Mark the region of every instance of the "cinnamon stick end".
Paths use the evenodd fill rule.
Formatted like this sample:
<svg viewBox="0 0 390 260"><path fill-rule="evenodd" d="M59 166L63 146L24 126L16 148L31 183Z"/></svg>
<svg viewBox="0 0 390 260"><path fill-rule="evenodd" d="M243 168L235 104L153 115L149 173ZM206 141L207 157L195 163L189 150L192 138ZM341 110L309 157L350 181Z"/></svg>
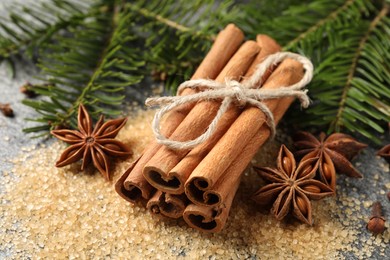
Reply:
<svg viewBox="0 0 390 260"><path fill-rule="evenodd" d="M188 198L194 203L198 205L202 205L215 207L219 205L221 202L221 195L216 192L212 189L210 189L210 185L206 179L197 177L197 178L190 179L186 184L185 187L185 192Z"/></svg>
<svg viewBox="0 0 390 260"><path fill-rule="evenodd" d="M154 214L160 214L166 217L172 218L176 219L181 217L188 202L185 196L180 196L167 194L158 190L153 197L149 200L147 204L147 208Z"/></svg>
<svg viewBox="0 0 390 260"><path fill-rule="evenodd" d="M141 156L132 163L123 175L119 178L115 184L115 191L123 198L131 203L135 204L139 203L146 204L146 202L151 196L154 192L154 188L149 185L145 187L140 186L128 180L127 180L133 171L134 167L138 162L140 160Z"/></svg>
<svg viewBox="0 0 390 260"><path fill-rule="evenodd" d="M160 171L160 169L154 167L148 166L146 166L143 173L145 178L152 186L161 191L176 195L181 194L184 192L184 187L183 183L180 179L179 176L174 175L168 176L164 176Z"/></svg>
<svg viewBox="0 0 390 260"><path fill-rule="evenodd" d="M225 28L224 31L233 31L231 32L237 35L235 36L239 38L243 38L245 37L244 34L241 29L234 24L232 23L228 24Z"/></svg>
<svg viewBox="0 0 390 260"><path fill-rule="evenodd" d="M183 218L188 225L193 228L207 233L213 233L220 232L223 228L225 224L227 219L228 211L223 208L218 209L214 207L215 208L200 206L193 204L188 205L183 214Z"/></svg>
<svg viewBox="0 0 390 260"><path fill-rule="evenodd" d="M281 49L280 45L272 38L267 35L263 34L259 34L258 36L257 34L256 40L258 44L264 52L271 54L280 51Z"/></svg>

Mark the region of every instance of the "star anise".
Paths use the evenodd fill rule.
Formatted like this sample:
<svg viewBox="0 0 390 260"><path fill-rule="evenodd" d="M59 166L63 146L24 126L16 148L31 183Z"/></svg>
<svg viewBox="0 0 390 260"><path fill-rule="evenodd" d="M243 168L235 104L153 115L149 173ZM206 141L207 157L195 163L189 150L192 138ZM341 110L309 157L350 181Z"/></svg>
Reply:
<svg viewBox="0 0 390 260"><path fill-rule="evenodd" d="M94 128L92 120L85 107L81 104L78 111L78 126L79 130L74 130L64 129L51 131L51 134L70 145L62 154L56 163L56 167L61 167L73 163L82 159L81 171L92 161L94 165L105 178L106 180L110 180L109 167L109 162L108 155L113 156L127 156L131 154L131 152L128 147L121 142L114 139L118 132L126 123L127 119L123 118L114 120L110 120L104 123L104 117L102 114L100 117Z"/></svg>
<svg viewBox="0 0 390 260"><path fill-rule="evenodd" d="M300 162L298 166L292 153L283 145L279 152L276 169L265 167L255 167L256 171L268 184L261 188L253 195L253 199L260 205L268 205L273 204L271 211L279 221L282 219L290 212L298 219L310 225L312 224L312 208L310 200L318 200L334 194L333 190L322 182L313 179L316 173L318 166L318 162L317 158L311 158Z"/></svg>
<svg viewBox="0 0 390 260"><path fill-rule="evenodd" d="M377 153L378 155L382 157L389 163L390 163L390 144L387 144L387 145L380 149Z"/></svg>
<svg viewBox="0 0 390 260"><path fill-rule="evenodd" d="M308 132L298 132L294 138L294 146L298 149L295 153L295 155L303 160L316 157L319 158L319 172L321 180L335 190L336 182L336 172L345 174L350 177L362 178L362 175L353 166L350 161L354 157L358 154L360 150L368 146L356 141L355 139L348 135L340 133L335 133L326 138L325 133L321 133L318 139Z"/></svg>

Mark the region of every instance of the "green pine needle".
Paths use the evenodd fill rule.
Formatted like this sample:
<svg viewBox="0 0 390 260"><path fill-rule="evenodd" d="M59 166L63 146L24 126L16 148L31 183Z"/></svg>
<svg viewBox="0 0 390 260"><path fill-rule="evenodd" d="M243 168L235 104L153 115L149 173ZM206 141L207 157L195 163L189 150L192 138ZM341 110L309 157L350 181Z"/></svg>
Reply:
<svg viewBox="0 0 390 260"><path fill-rule="evenodd" d="M87 16L85 12L86 7L84 3L70 0L50 0L50 2L38 4L34 3L21 7L16 5L12 6L12 11L7 18L0 19L0 59L6 58L23 51L29 55L32 56L37 48L42 44L47 42L54 34L72 24L76 24Z"/></svg>
<svg viewBox="0 0 390 260"><path fill-rule="evenodd" d="M125 6L112 1L103 1L103 3L93 7L95 11L93 15L76 26L68 26L69 35L60 34L53 37L54 44L46 44L39 65L46 80L49 84L35 86L34 90L48 98L35 101L25 99L24 104L35 108L42 116L34 120L43 124L37 128L24 129L28 132L47 129L48 124L50 129L60 127L77 127L77 110L79 105L83 104L88 106L91 114L95 116L101 113L110 116L117 116L121 113L120 106L124 98L123 92L125 87L136 84L142 79L142 75L136 71L144 65L138 54L136 38L132 36L129 30L133 19L132 15L128 11Z"/></svg>
<svg viewBox="0 0 390 260"><path fill-rule="evenodd" d="M65 126L76 127L77 121L76 113L80 103L86 104L94 116L101 113L111 116L118 116L124 97L124 89L135 85L146 75L165 81L166 89L173 93L181 82L190 78L210 47L216 34L230 22L236 23L251 40L259 33L267 34L276 39L286 51L298 52L310 58L315 66L315 74L312 82L308 87L313 104L306 110L291 116L301 126L328 128L328 132L343 131L358 132L378 143L378 133L384 133L384 127L390 120L390 73L389 69L390 51L390 24L388 16L389 2L364 0L289 0L277 1L255 0L240 5L231 0L222 1L204 0L185 1L181 0L122 0L91 0L87 5L74 0L48 0L48 4L22 7L11 13L9 18L0 21L0 59L10 61L15 54L22 52L37 55L42 72L40 78L49 83L35 86L35 91L44 97L38 100L25 100L25 104L37 110L41 116L33 119L38 125L25 131L33 132Z"/></svg>
<svg viewBox="0 0 390 260"><path fill-rule="evenodd" d="M181 82L190 78L196 67L201 62L207 51L211 46L215 35L229 23L235 20L239 17L239 10L234 7L234 2L229 0L219 3L213 0L180 1L174 0L153 0L151 1L131 1L127 4L136 18L135 22L138 30L145 36L145 45L144 58L147 63L147 68L156 78L165 80L165 87L173 93Z"/></svg>
<svg viewBox="0 0 390 260"><path fill-rule="evenodd" d="M302 127L308 126L327 127L329 133L348 130L352 132L357 132L379 143L378 133L384 133L384 127L390 120L390 81L389 62L390 58L389 37L390 29L388 15L388 3L384 2L375 6L370 0L317 0L306 3L294 4L284 9L281 15L267 19L259 18L258 23L262 24L261 29L257 30L253 27L249 27L250 34L263 33L268 34L284 45L283 50L298 52L310 58L315 66L315 74L312 82L308 87L313 104L307 110L293 113L293 121L297 123ZM252 18L250 25L257 24Z"/></svg>

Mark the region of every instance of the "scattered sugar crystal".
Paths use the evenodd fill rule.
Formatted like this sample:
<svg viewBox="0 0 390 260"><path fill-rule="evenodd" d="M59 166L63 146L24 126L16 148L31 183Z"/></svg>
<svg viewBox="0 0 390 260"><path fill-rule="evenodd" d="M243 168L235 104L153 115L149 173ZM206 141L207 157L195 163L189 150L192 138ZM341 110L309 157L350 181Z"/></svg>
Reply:
<svg viewBox="0 0 390 260"><path fill-rule="evenodd" d="M142 111L134 118L130 118L127 124L118 135L118 139L133 148L134 157L124 161L117 160L114 170L114 181L108 184L94 169L89 169L84 173L80 171L80 163L58 169L54 167L55 162L66 146L58 141L36 148L25 148L19 157L13 159L15 168L1 177L0 210L0 232L1 236L0 251L6 250L16 259L42 258L55 259L129 259L175 259L179 258L198 259L289 259L293 256L298 259L316 258L321 259L340 259L344 251L352 252L358 258L369 258L375 250L382 252L389 241L389 231L373 239L368 233L362 246L357 240L365 230L365 218L360 207L364 208L365 215L372 203L371 199L362 196L357 199L341 192L337 194L338 205L334 197L313 203L314 226L310 227L296 221L286 222L279 222L271 215L257 210L257 206L247 198L259 186L260 180L258 176L249 171L244 176L231 210L227 225L220 234L205 234L191 229L181 220L161 220L154 217L142 207L131 205L116 194L113 187L116 180L152 139L152 133L150 127L154 111ZM254 160L260 165L274 165L280 143L273 141L266 143ZM390 189L390 183L386 183L386 188ZM340 203L346 208L341 209Z"/></svg>

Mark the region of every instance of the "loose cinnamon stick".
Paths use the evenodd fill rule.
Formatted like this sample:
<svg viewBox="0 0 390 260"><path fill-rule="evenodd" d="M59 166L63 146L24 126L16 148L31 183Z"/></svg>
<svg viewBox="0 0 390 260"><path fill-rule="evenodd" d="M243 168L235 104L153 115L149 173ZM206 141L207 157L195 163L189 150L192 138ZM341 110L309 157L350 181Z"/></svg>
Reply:
<svg viewBox="0 0 390 260"><path fill-rule="evenodd" d="M218 141L241 113L242 109L233 104L226 112L221 119L214 134L205 142L197 146L188 153L168 174L170 176L180 176L181 180L186 180L192 172ZM264 58L273 53L275 53L281 49L279 45L271 38L265 35L259 35L257 38L257 43L261 49L259 53L248 70L245 76L247 78L251 76L255 70L257 65L259 65ZM261 81L264 83L272 72L270 69L269 72L265 74ZM183 192L185 188L181 187L177 190L178 194ZM192 196L198 196L203 194L197 193ZM210 195L209 200L211 201L214 199ZM200 199L203 200L202 196Z"/></svg>
<svg viewBox="0 0 390 260"><path fill-rule="evenodd" d="M186 193L188 197L193 203L203 205L219 205L230 191L230 187L234 184L242 172L233 172L238 176L233 176L233 173L229 173L229 178L221 179L237 157L244 157L249 156L253 157L254 153L249 155L243 153L244 148L249 145L254 135L264 135L264 133L259 133L259 130L264 124L267 128L265 115L258 108L252 107L247 107L241 114L229 129L207 155L194 170L186 184ZM289 59L285 59L278 67L264 84L263 88L270 89L291 85L299 81L302 76L302 66L299 62ZM269 100L264 102L272 112L278 110L277 106L280 99ZM220 184L223 189L218 190Z"/></svg>
<svg viewBox="0 0 390 260"><path fill-rule="evenodd" d="M179 194L183 192L186 179L179 175L169 175L169 171L189 152L186 150L172 150L163 145L145 166L143 172L145 178L154 187L165 192L175 194ZM216 114L221 102L212 100L199 102L195 106L170 137L171 139L181 141L191 140L202 134L206 129ZM260 50L260 48L255 41L246 41L240 48L218 76L215 81L222 82L227 78L238 80L247 70Z"/></svg>
<svg viewBox="0 0 390 260"><path fill-rule="evenodd" d="M212 47L192 77L192 79L206 78L215 79L239 47L244 38L244 36L241 30L233 24L229 24L224 30L219 33ZM140 158L138 158L137 163L129 168L118 181L116 185L118 194L127 200L134 203L138 200L146 200L150 198L154 191L154 189L146 180L143 176L142 170L145 165L153 156L161 146L156 141L152 141L147 147ZM168 114L166 121L170 123L165 125L162 130L165 135L170 136L171 134L194 106L194 104L187 104L175 110ZM186 89L183 93L183 95L187 95L193 93L194 91L190 89Z"/></svg>
<svg viewBox="0 0 390 260"><path fill-rule="evenodd" d="M147 202L147 208L154 214L160 214L164 216L176 219L182 217L184 211L188 203L188 200L184 194L180 195L174 195L165 193L161 191L157 191L151 199Z"/></svg>
<svg viewBox="0 0 390 260"><path fill-rule="evenodd" d="M237 156L226 170L222 177L217 181L212 190L215 194L219 194L220 203L215 206L190 204L188 205L183 214L184 219L188 225L196 229L206 232L218 232L222 230L225 224L229 214L233 200L239 185L243 172L258 149L269 137L271 133L269 127L264 124L257 133L254 134L247 145L245 145L243 150L238 152L239 156ZM283 98L278 101L273 110L274 118L276 124L278 123L293 101L295 99L290 97L288 98ZM289 84L297 83L303 75L301 64L297 64L291 68L292 77L290 77L291 82Z"/></svg>

